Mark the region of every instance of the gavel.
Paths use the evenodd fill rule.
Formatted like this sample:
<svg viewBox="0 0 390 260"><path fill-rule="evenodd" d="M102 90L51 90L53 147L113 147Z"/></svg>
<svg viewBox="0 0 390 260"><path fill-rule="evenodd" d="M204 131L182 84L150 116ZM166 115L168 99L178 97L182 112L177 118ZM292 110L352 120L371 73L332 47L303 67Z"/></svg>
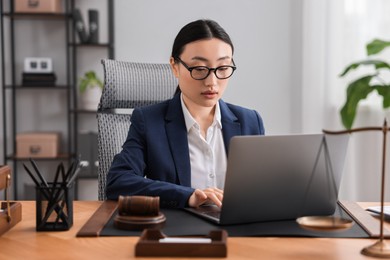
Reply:
<svg viewBox="0 0 390 260"><path fill-rule="evenodd" d="M159 212L159 205L160 199L159 197L143 196L119 196L118 201L118 213L114 219L114 226L117 228L127 230L142 230L146 228L154 229L158 229L163 227L165 223L166 219L163 213Z"/></svg>
<svg viewBox="0 0 390 260"><path fill-rule="evenodd" d="M159 197L141 196L119 196L118 203L118 214L122 216L132 216L130 215L139 216L157 216L159 213Z"/></svg>

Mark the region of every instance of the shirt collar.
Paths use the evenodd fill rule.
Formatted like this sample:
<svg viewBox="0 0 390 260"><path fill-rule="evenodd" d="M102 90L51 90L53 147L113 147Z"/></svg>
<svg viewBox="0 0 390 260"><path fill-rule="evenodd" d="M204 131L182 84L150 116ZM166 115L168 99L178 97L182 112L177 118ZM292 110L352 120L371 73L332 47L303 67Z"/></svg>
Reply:
<svg viewBox="0 0 390 260"><path fill-rule="evenodd" d="M182 109L184 117L187 130L187 132L189 132L191 128L195 126L199 128L198 124L194 118L192 116L184 103L182 95L183 95L181 92L181 97L180 95L181 101ZM220 109L219 102L217 102L216 105L213 123L212 125L216 125L221 129L222 129L221 118L221 114Z"/></svg>

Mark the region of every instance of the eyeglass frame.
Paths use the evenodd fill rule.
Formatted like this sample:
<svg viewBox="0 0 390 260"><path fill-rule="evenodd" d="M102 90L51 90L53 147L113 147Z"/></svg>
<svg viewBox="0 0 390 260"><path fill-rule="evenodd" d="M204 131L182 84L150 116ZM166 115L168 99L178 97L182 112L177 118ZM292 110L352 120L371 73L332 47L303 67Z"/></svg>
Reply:
<svg viewBox="0 0 390 260"><path fill-rule="evenodd" d="M230 78L234 73L234 72L237 68L235 65L233 58L232 61L233 65L227 65L219 66L215 68L210 68L206 66L196 66L190 67L178 57L176 57L175 60L179 61L190 73L191 77L195 80L203 80L207 78L210 74L212 70L213 71L216 77L221 80ZM229 67L233 69L233 70L230 76L225 78L220 78L217 74L217 70L224 67ZM208 72L206 76L202 78L198 79L193 77L192 72L192 71L197 68L204 68L208 70Z"/></svg>

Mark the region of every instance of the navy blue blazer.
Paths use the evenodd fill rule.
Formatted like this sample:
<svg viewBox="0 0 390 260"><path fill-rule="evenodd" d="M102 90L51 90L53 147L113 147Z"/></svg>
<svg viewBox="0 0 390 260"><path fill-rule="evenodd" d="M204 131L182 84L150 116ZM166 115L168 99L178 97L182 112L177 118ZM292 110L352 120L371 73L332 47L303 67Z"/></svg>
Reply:
<svg viewBox="0 0 390 260"><path fill-rule="evenodd" d="M191 171L186 127L181 105L180 95L178 94L171 99L155 105L134 109L131 119L131 124L126 141L121 152L114 157L113 162L107 176L106 194L108 199L116 200L119 195L138 195L159 196L161 207L181 208L187 206L188 199L194 190L191 186ZM229 141L234 135L264 135L264 129L262 119L256 111L226 103L220 99L219 103L221 114L222 131L226 150L228 152Z"/></svg>

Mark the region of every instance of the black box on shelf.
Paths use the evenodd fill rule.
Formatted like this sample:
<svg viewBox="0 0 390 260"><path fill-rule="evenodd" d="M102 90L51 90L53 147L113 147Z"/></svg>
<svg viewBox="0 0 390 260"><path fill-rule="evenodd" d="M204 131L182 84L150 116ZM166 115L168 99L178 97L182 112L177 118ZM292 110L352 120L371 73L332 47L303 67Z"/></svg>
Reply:
<svg viewBox="0 0 390 260"><path fill-rule="evenodd" d="M56 82L56 75L53 73L28 73L24 72L22 75L22 84L25 86L54 86Z"/></svg>
<svg viewBox="0 0 390 260"><path fill-rule="evenodd" d="M75 9L73 13L75 24L75 29L78 35L79 39L81 43L87 43L88 41L88 36L83 18L79 9Z"/></svg>
<svg viewBox="0 0 390 260"><path fill-rule="evenodd" d="M25 200L35 200L36 198L36 189L34 184L26 183L24 183L23 190L23 194L22 199Z"/></svg>
<svg viewBox="0 0 390 260"><path fill-rule="evenodd" d="M88 9L89 27L89 36L88 43L95 44L97 44L99 41L99 14L97 10L91 9L89 11Z"/></svg>
<svg viewBox="0 0 390 260"><path fill-rule="evenodd" d="M97 144L97 133L91 132L86 133L80 133L78 136L78 147L79 147L78 151L80 155L80 159L84 167L80 170L79 177L93 178L97 178L98 166L98 160L97 153L98 149Z"/></svg>

